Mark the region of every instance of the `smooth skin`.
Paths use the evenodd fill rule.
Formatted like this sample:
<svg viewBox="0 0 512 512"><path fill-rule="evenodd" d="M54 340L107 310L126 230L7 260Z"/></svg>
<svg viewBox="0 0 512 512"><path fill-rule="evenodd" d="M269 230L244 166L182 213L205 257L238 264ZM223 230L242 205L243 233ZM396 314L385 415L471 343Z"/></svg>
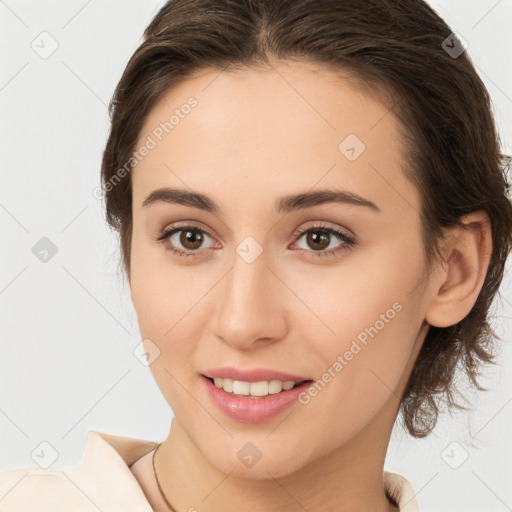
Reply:
<svg viewBox="0 0 512 512"><path fill-rule="evenodd" d="M166 497L177 511L231 512L249 509L253 512L394 511L384 492L383 469L388 444L403 391L430 324L442 327L457 323L469 313L482 287L491 252L490 226L485 212L475 212L462 219L471 228L446 230L445 261L436 265L427 279L420 237L419 192L403 175L404 160L398 123L387 107L350 83L315 64L296 61L274 61L269 69L203 70L166 93L147 118L139 138L139 147L155 129L192 96L199 102L133 169L133 234L131 252L131 293L142 336L149 352L155 344L161 352L149 368L174 414L169 434L157 453L157 472ZM255 424L238 422L220 412L205 391L201 373L211 367L269 368L320 379L364 329L374 325L396 301L403 307L307 405L297 404L272 420ZM335 188L347 190L374 202L381 212L364 206L340 203L323 204L282 214L274 209L278 198L296 193ZM203 193L220 206L217 214L184 205L160 202L143 207L142 202L151 192L165 186ZM150 453L131 467L156 512L168 511L155 486ZM327 231L328 250L343 249L322 256L307 234L293 235L298 228L305 231L320 224L356 237L352 247ZM187 243L181 232L162 242L156 239L171 224L205 230L203 244ZM337 147L350 134L355 134L367 148L352 162ZM262 253L250 264L237 254L236 247L249 235L262 247ZM245 467L236 454L249 441L263 454L253 467ZM169 247L197 255L182 258L168 251Z"/></svg>

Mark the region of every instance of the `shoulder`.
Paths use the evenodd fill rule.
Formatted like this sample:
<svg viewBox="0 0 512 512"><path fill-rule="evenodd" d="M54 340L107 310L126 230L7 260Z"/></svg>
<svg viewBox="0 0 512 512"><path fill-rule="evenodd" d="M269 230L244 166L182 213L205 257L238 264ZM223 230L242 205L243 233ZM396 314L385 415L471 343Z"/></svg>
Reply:
<svg viewBox="0 0 512 512"><path fill-rule="evenodd" d="M414 490L410 482L403 476L401 474L384 471L384 482L385 488L388 494L396 503L400 512L419 512L419 507Z"/></svg>
<svg viewBox="0 0 512 512"><path fill-rule="evenodd" d="M92 430L88 434L81 461L73 466L44 469L37 467L16 468L0 472L0 511L5 512L67 512L71 510L75 512L119 510L119 506L139 512L152 512L141 488L129 467L140 456L151 449L157 443L108 434Z"/></svg>
<svg viewBox="0 0 512 512"><path fill-rule="evenodd" d="M20 512L31 510L41 510L41 505L46 504L50 505L50 501L56 502L54 500L61 498L63 494L72 495L71 481L66 479L64 475L60 470L54 469L42 469L35 467L28 467L26 468L18 468L0 472L0 507L3 512L15 511Z"/></svg>

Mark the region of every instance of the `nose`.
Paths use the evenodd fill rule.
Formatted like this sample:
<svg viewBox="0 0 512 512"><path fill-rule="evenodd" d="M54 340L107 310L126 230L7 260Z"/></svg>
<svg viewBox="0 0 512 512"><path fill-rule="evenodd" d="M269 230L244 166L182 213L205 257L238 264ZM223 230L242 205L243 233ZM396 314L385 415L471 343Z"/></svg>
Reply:
<svg viewBox="0 0 512 512"><path fill-rule="evenodd" d="M234 348L241 350L252 350L267 344L274 343L285 336L289 316L286 305L291 303L286 297L287 289L276 275L276 271L268 267L269 260L264 251L253 261L247 260L235 252L233 259L232 267L219 285L215 311L214 332L217 337Z"/></svg>

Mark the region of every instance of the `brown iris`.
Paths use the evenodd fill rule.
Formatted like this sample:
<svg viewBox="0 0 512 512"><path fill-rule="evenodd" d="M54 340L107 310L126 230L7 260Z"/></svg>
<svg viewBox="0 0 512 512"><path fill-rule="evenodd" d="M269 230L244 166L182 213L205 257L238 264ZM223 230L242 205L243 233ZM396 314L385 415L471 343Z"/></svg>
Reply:
<svg viewBox="0 0 512 512"><path fill-rule="evenodd" d="M186 248L190 250L198 249L201 245L204 239L203 233L198 230L188 229L190 230L182 230L180 237L180 243ZM192 245L186 245L190 243Z"/></svg>
<svg viewBox="0 0 512 512"><path fill-rule="evenodd" d="M330 235L326 234L328 232L319 230L311 231L306 235L306 240L309 246L315 249L315 244L319 244L320 242L321 247L316 247L318 250L322 250L329 245L330 239Z"/></svg>

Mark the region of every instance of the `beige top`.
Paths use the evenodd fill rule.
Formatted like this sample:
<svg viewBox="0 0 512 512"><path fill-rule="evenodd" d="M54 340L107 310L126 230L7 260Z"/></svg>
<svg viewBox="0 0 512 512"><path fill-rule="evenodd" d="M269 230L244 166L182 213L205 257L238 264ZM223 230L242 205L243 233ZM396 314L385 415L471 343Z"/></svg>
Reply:
<svg viewBox="0 0 512 512"><path fill-rule="evenodd" d="M151 507L137 479L131 471L130 466L157 446L157 442L109 434L90 429L87 436L84 452L80 463L68 467L42 469L38 467L18 468L0 472L0 511L5 512L86 512L117 512L121 510L125 512L154 512ZM384 471L384 486L397 503L401 512L420 512L412 486L405 478L398 474Z"/></svg>

